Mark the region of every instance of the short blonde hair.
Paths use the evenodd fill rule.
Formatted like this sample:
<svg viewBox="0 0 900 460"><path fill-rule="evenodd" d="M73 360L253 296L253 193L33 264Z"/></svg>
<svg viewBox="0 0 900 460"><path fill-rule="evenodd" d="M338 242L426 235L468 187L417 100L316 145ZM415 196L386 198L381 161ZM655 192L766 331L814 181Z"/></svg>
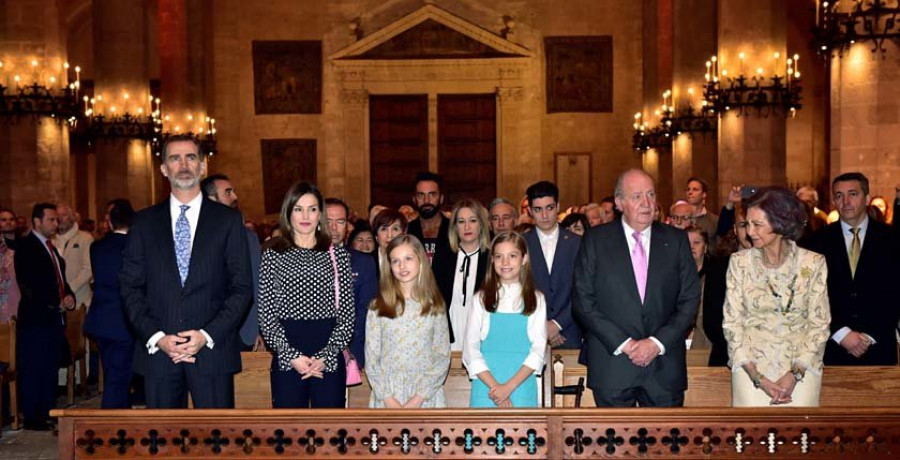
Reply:
<svg viewBox="0 0 900 460"><path fill-rule="evenodd" d="M457 229L456 222L461 209L466 208L472 210L479 222L479 245L481 250L488 250L490 246L491 242L489 233L488 212L480 202L470 199L464 199L459 201L455 204L451 215L448 235L450 247L454 253L458 253L460 246L460 237Z"/></svg>

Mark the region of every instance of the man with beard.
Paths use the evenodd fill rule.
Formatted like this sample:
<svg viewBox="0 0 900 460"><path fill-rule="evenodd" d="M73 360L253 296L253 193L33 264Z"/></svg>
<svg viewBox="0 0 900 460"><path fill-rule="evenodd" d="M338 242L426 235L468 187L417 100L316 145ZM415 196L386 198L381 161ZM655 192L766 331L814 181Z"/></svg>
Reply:
<svg viewBox="0 0 900 460"><path fill-rule="evenodd" d="M416 237L421 241L430 260L432 259L438 245L446 245L449 249L449 220L440 211L440 207L443 203L444 197L441 191L442 180L440 176L431 172L418 173L415 182L415 192L413 196L413 201L419 215L418 219L412 221L408 223L407 233Z"/></svg>
<svg viewBox="0 0 900 460"><path fill-rule="evenodd" d="M261 260L261 246L257 234L252 229L245 227L247 238L247 246L249 250L253 295L251 307L240 328L240 335L246 351L258 351L264 349L264 341L259 333L258 316L258 279ZM205 196L212 201L217 202L234 209L238 209L238 198L234 186L227 176L223 174L216 174L206 177L201 183L201 188Z"/></svg>
<svg viewBox="0 0 900 460"><path fill-rule="evenodd" d="M247 237L240 212L204 198L199 184L207 166L198 141L190 135L175 135L168 138L163 148L161 171L171 184L172 192L169 199L136 214L124 252L120 281L124 308L136 335L134 370L145 377L147 404L148 408L186 408L189 393L196 408L232 408L234 404L234 374L241 370L239 326L245 317L252 298L251 278Z"/></svg>
<svg viewBox="0 0 900 460"><path fill-rule="evenodd" d="M16 233L17 218L14 212L9 209L0 209L0 238L3 238L8 248L14 250L16 249L17 231Z"/></svg>
<svg viewBox="0 0 900 460"><path fill-rule="evenodd" d="M58 232L52 241L66 262L66 278L71 288L75 292L76 308L90 307L92 294L91 283L93 278L90 257L90 247L93 242L93 238L90 233L79 229L76 212L67 204L57 204L58 226Z"/></svg>

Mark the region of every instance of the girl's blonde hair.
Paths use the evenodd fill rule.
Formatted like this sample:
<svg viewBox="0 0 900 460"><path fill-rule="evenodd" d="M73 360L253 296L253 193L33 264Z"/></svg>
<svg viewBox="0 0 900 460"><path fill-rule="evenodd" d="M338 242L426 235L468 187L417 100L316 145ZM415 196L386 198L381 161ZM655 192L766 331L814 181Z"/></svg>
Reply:
<svg viewBox="0 0 900 460"><path fill-rule="evenodd" d="M441 315L446 314L446 305L436 283L429 260L421 243L416 237L409 235L400 235L393 239L388 246L380 267L379 292L369 307L378 312L378 316L390 318L395 318L403 314L405 306L405 301L399 281L394 277L391 268L390 256L393 250L402 245L408 245L412 248L419 262L419 274L410 295L422 305L422 315Z"/></svg>

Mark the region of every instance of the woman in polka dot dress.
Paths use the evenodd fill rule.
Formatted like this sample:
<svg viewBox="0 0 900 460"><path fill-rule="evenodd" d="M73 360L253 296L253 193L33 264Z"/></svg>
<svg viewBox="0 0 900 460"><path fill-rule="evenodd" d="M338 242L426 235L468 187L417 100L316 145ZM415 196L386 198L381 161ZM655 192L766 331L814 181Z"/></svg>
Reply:
<svg viewBox="0 0 900 460"><path fill-rule="evenodd" d="M344 407L346 370L342 351L349 343L354 327L354 299L349 254L344 248L332 246L325 217L322 195L314 185L306 182L298 182L286 193L280 215L282 235L268 241L262 255L259 282L259 321L261 334L274 354L270 373L273 408L331 408Z"/></svg>

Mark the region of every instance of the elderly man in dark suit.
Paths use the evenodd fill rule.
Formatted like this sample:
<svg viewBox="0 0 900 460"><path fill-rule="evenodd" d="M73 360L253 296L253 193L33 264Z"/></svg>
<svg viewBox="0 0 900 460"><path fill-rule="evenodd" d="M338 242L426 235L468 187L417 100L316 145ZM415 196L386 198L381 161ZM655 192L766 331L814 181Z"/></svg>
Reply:
<svg viewBox="0 0 900 460"><path fill-rule="evenodd" d="M169 199L136 214L123 255L123 267L120 275L121 289L127 315L136 333L134 370L145 377L147 405L152 408L185 408L189 393L196 408L229 408L234 406L234 374L241 370L239 327L249 308L252 294L249 256L245 229L239 212L204 197L199 186L200 178L206 171L206 164L197 141L189 135L177 135L169 138L163 148L162 174L169 179L173 191Z"/></svg>
<svg viewBox="0 0 900 460"><path fill-rule="evenodd" d="M47 430L49 413L55 404L58 370L64 348L65 334L63 310L73 310L75 306L74 294L65 279L65 262L53 244L52 239L58 228L56 205L40 202L34 206L32 214L32 232L18 241L14 265L21 296L18 310L17 351L19 400L24 419L24 428L32 430Z"/></svg>
<svg viewBox="0 0 900 460"><path fill-rule="evenodd" d="M645 171L633 169L621 174L616 186L616 204L623 212L623 216L609 224L592 229L582 241L575 269L573 311L585 331L588 350L588 380L598 406L616 407L643 406L682 406L687 383L685 334L697 312L700 294L699 280L686 234L681 230L654 222L653 217L656 199L653 179Z"/></svg>
<svg viewBox="0 0 900 460"><path fill-rule="evenodd" d="M83 327L85 334L96 340L101 358L104 378L104 384L101 407L107 409L131 408L130 386L133 375L132 363L134 347L134 340L125 319L121 298L118 275L122 265L122 253L127 240L127 234L134 215L134 211L129 201L124 199L115 199L108 204L106 219L111 231L108 235L92 244L90 248L90 259L94 282L94 296Z"/></svg>
<svg viewBox="0 0 900 460"><path fill-rule="evenodd" d="M897 240L888 225L869 219L865 208L870 200L868 179L862 173L852 172L835 177L832 184L833 203L840 216L840 220L818 231L812 238L811 248L825 256L828 269L828 292L831 309L831 337L826 346L824 361L826 365L897 365L895 330L900 314L900 301L890 288L900 272L900 251Z"/></svg>
<svg viewBox="0 0 900 460"><path fill-rule="evenodd" d="M559 205L558 201L559 193L556 185L548 181L540 181L530 186L526 191L530 214L535 224L535 230L525 233L524 238L527 244L536 288L545 295L547 303L547 333L548 343L555 348L581 349L582 331L573 319L571 305L573 272L581 238L558 225Z"/></svg>

